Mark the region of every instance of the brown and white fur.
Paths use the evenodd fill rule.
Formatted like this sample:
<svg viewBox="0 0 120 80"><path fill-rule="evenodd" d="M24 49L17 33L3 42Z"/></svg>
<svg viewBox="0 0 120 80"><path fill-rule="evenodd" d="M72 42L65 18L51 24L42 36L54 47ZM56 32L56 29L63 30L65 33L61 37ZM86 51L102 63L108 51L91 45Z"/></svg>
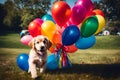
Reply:
<svg viewBox="0 0 120 80"><path fill-rule="evenodd" d="M47 37L41 35L33 38L33 40L28 44L33 48L30 50L28 63L29 63L29 68L28 72L32 72L31 73L32 78L37 78L37 67L40 71L40 73L43 73L45 71L46 67L47 52L47 49L50 48L51 44L51 43L48 39Z"/></svg>

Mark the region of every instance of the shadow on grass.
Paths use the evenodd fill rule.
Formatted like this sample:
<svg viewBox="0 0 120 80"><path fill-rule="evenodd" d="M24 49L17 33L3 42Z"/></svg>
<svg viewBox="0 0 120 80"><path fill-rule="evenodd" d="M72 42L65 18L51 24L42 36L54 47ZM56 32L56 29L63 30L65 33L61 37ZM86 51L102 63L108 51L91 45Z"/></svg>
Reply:
<svg viewBox="0 0 120 80"><path fill-rule="evenodd" d="M112 76L112 78L116 77L120 77L120 64L73 64L72 67L64 69L60 69L53 72L49 71L48 72L48 73L55 74L60 74L64 73L71 74L92 74L98 76L104 77L107 78L111 78Z"/></svg>

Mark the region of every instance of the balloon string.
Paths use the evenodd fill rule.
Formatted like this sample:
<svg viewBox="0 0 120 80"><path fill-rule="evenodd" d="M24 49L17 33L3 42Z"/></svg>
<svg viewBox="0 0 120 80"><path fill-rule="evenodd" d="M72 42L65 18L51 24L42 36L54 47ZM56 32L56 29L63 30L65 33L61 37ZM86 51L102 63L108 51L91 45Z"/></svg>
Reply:
<svg viewBox="0 0 120 80"><path fill-rule="evenodd" d="M65 58L67 58L68 64L67 62L68 66L72 66L70 59L69 61L70 56L69 55Z"/></svg>
<svg viewBox="0 0 120 80"><path fill-rule="evenodd" d="M57 48L57 51L56 49L58 60L59 68L62 68L71 66L71 63L68 56L69 56L66 52L65 47L63 46L59 46L61 47Z"/></svg>
<svg viewBox="0 0 120 80"><path fill-rule="evenodd" d="M67 55L67 60L69 61L69 65L72 66L70 59L70 57L68 53Z"/></svg>
<svg viewBox="0 0 120 80"><path fill-rule="evenodd" d="M57 53L59 65L59 68L62 68L62 49L59 49Z"/></svg>

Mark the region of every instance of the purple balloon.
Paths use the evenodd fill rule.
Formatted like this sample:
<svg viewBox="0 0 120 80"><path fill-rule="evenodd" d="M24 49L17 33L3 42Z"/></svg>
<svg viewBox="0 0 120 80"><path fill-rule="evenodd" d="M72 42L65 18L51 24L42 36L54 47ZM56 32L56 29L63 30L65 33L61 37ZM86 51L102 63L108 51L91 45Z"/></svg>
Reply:
<svg viewBox="0 0 120 80"><path fill-rule="evenodd" d="M74 23L76 25L80 24L82 22L86 15L86 11L85 7L77 5L75 5L72 9L72 13L71 17L72 23Z"/></svg>
<svg viewBox="0 0 120 80"><path fill-rule="evenodd" d="M88 12L92 10L93 10L93 4L91 0L78 0L76 3L76 5L81 5L85 7L87 11Z"/></svg>
<svg viewBox="0 0 120 80"><path fill-rule="evenodd" d="M39 18L37 18L32 21L35 22L41 25L43 22L43 20Z"/></svg>

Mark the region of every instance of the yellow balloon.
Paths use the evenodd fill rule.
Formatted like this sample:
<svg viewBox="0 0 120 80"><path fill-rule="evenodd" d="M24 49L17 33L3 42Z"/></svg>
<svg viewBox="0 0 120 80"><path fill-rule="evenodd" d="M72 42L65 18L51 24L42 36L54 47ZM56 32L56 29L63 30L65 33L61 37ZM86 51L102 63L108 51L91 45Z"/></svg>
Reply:
<svg viewBox="0 0 120 80"><path fill-rule="evenodd" d="M51 21L47 20L49 21L44 21L41 26L41 31L42 35L46 36L50 39L48 40L52 40L54 34L56 30L57 29L55 24Z"/></svg>
<svg viewBox="0 0 120 80"><path fill-rule="evenodd" d="M96 15L96 16L98 20L99 25L97 31L94 33L97 34L100 32L101 32L105 25L105 21L104 17L100 15Z"/></svg>

